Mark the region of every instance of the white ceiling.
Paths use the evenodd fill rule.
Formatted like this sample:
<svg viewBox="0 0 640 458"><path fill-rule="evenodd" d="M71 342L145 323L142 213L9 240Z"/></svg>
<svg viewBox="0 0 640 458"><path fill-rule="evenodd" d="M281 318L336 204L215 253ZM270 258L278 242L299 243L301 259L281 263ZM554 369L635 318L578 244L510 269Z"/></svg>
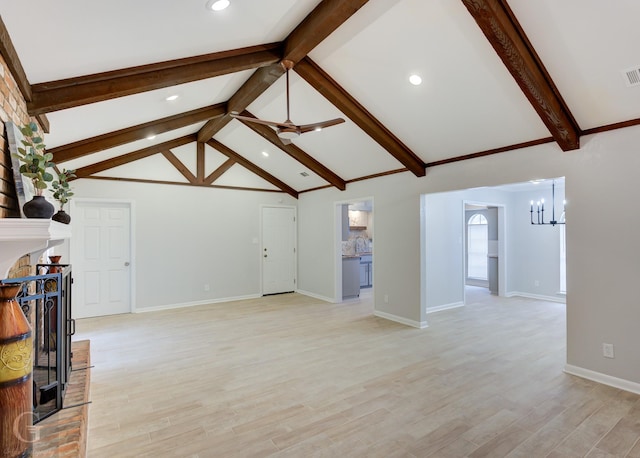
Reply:
<svg viewBox="0 0 640 458"><path fill-rule="evenodd" d="M371 0L308 54L311 59L426 163L550 137L549 131L460 0ZM321 2L317 0L231 0L231 6L218 14L205 10L205 0L113 0L106 2L79 0L30 0L28 10L22 2L2 2L0 13L31 84L262 44L282 41ZM626 87L621 71L640 64L636 43L640 43L640 1L618 0L614 4L596 0L507 0L581 130L640 119L640 87ZM44 142L51 148L229 100L254 71L245 71L46 114L52 127ZM322 131L304 134L294 144L346 181L399 169L404 166L293 71L291 75L291 119L299 125L342 116L347 122ZM327 185L326 181L234 119L213 137L299 192ZM157 155L101 172L99 176L186 182L185 178L161 155ZM78 168L198 131L205 123L200 123L63 163L64 168ZM263 119L282 122L286 117L285 82L282 77L247 107L250 112ZM274 190L273 185L236 164L213 184ZM193 171L196 167L196 143L172 150ZM206 174L225 162L226 156L206 146ZM415 72L424 78L421 87L408 84L408 76ZM181 95L175 102L164 101L169 94Z"/></svg>

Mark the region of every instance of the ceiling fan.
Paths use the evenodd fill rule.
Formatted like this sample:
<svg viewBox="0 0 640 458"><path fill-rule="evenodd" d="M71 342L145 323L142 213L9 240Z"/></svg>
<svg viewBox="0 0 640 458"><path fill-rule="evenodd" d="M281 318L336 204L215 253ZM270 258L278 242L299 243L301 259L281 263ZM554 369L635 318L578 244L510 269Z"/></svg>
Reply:
<svg viewBox="0 0 640 458"><path fill-rule="evenodd" d="M289 60L284 60L280 63L286 71L286 91L287 119L283 122L274 122L240 115L236 112L231 112L230 115L233 118L248 122L258 123L276 128L277 135L282 140L284 144L289 144L294 139L304 133L321 130L325 128L345 122L344 118L339 118L310 124L300 125L294 124L290 119L289 83L289 71L293 66L293 62Z"/></svg>

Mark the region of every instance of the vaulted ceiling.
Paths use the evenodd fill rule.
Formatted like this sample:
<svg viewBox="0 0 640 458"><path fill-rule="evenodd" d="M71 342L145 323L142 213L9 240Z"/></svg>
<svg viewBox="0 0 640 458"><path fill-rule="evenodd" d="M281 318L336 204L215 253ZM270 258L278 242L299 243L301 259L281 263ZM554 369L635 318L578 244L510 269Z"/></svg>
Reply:
<svg viewBox="0 0 640 458"><path fill-rule="evenodd" d="M505 154L517 148L543 143L556 143L559 154L578 154L583 135L640 123L640 77L640 58L638 54L640 1L620 0L612 4L596 0L367 0L232 0L228 8L218 13L205 8L205 0L113 0L106 2L32 0L27 8L20 2L5 2L0 7L0 49L28 102L28 111L49 126L45 141L60 167L76 169L80 178L264 190L292 194L330 186L343 190L351 182L391 173L408 172L414 177L423 177L431 167L490 154ZM301 136L285 145L271 127L231 118L232 112L278 122L287 118L283 59L295 63L290 76L291 120L300 125L341 117L347 122ZM424 83L415 87L407 81L411 74L420 75Z"/></svg>

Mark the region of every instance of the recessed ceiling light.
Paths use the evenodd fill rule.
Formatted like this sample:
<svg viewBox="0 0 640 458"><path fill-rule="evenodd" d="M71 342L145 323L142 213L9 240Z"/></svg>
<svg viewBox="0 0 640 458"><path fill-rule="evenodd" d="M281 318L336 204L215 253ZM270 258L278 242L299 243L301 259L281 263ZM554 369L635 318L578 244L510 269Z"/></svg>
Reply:
<svg viewBox="0 0 640 458"><path fill-rule="evenodd" d="M156 135L150 135L146 137L148 140L152 140L156 138Z"/></svg>
<svg viewBox="0 0 640 458"><path fill-rule="evenodd" d="M165 100L168 101L174 101L178 99L179 97L179 95L175 94L173 95L167 96Z"/></svg>
<svg viewBox="0 0 640 458"><path fill-rule="evenodd" d="M223 10L228 7L230 3L229 0L208 0L206 4L206 8L210 10L216 11L220 11Z"/></svg>
<svg viewBox="0 0 640 458"><path fill-rule="evenodd" d="M322 131L322 127L317 127L313 130L317 132Z"/></svg>
<svg viewBox="0 0 640 458"><path fill-rule="evenodd" d="M269 157L269 153L265 151L263 151L262 154L264 157Z"/></svg>
<svg viewBox="0 0 640 458"><path fill-rule="evenodd" d="M410 83L417 86L418 84L419 86L422 82L422 78L418 75L416 74L412 74L409 78Z"/></svg>
<svg viewBox="0 0 640 458"><path fill-rule="evenodd" d="M541 183L545 181L545 179L537 179L533 180L530 180L530 184L531 183L536 185Z"/></svg>

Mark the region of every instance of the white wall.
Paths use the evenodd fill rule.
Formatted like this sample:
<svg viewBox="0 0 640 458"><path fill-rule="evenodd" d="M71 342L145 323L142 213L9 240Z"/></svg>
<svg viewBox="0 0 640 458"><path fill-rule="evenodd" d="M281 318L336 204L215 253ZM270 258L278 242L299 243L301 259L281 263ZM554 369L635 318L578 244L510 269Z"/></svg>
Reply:
<svg viewBox="0 0 640 458"><path fill-rule="evenodd" d="M540 190L523 192L513 193L509 223L510 243L510 250L511 258L514 262L510 283L510 291L529 295L560 299L560 266L559 262L560 254L560 234L561 226L539 226L530 224L530 201L538 199L544 194L545 202L545 221L551 220L551 185L545 182ZM564 197L564 187L556 187L556 209L561 210ZM556 214L556 220L560 220L560 214ZM534 208L534 221L536 216Z"/></svg>
<svg viewBox="0 0 640 458"><path fill-rule="evenodd" d="M426 309L450 306L464 302L463 278L464 274L464 230L462 201L464 192L428 194L424 199L425 229L424 237L421 244L424 248L426 257L424 268ZM427 318L422 314L420 319L423 321Z"/></svg>
<svg viewBox="0 0 640 458"><path fill-rule="evenodd" d="M299 279L301 288L326 297L335 297L333 248L335 233L334 202L373 195L376 215L374 291L375 309L417 324L422 323L420 279L420 194L430 193L526 181L543 177L566 176L567 218L570 222L567 226L567 358L568 364L640 384L640 331L640 315L635 284L640 275L638 226L640 222L640 213L632 211L640 191L637 173L640 168L640 155L636 152L640 140L640 126L582 137L580 151L562 152L554 143L436 167L427 171L426 177L417 178L408 172L350 184L345 192L329 189L302 194L299 200L299 242L300 246ZM616 350L616 359L605 359L602 355L602 342L614 343ZM390 298L388 304L382 300L385 294Z"/></svg>
<svg viewBox="0 0 640 458"><path fill-rule="evenodd" d="M258 295L261 291L259 243L254 243L254 239L260 239L260 204L296 205L296 200L285 194L189 187L81 179L72 183L77 198L122 199L132 200L135 204L135 273L136 309L143 309L153 307L174 306L213 300ZM210 284L210 291L204 291L204 284Z"/></svg>

